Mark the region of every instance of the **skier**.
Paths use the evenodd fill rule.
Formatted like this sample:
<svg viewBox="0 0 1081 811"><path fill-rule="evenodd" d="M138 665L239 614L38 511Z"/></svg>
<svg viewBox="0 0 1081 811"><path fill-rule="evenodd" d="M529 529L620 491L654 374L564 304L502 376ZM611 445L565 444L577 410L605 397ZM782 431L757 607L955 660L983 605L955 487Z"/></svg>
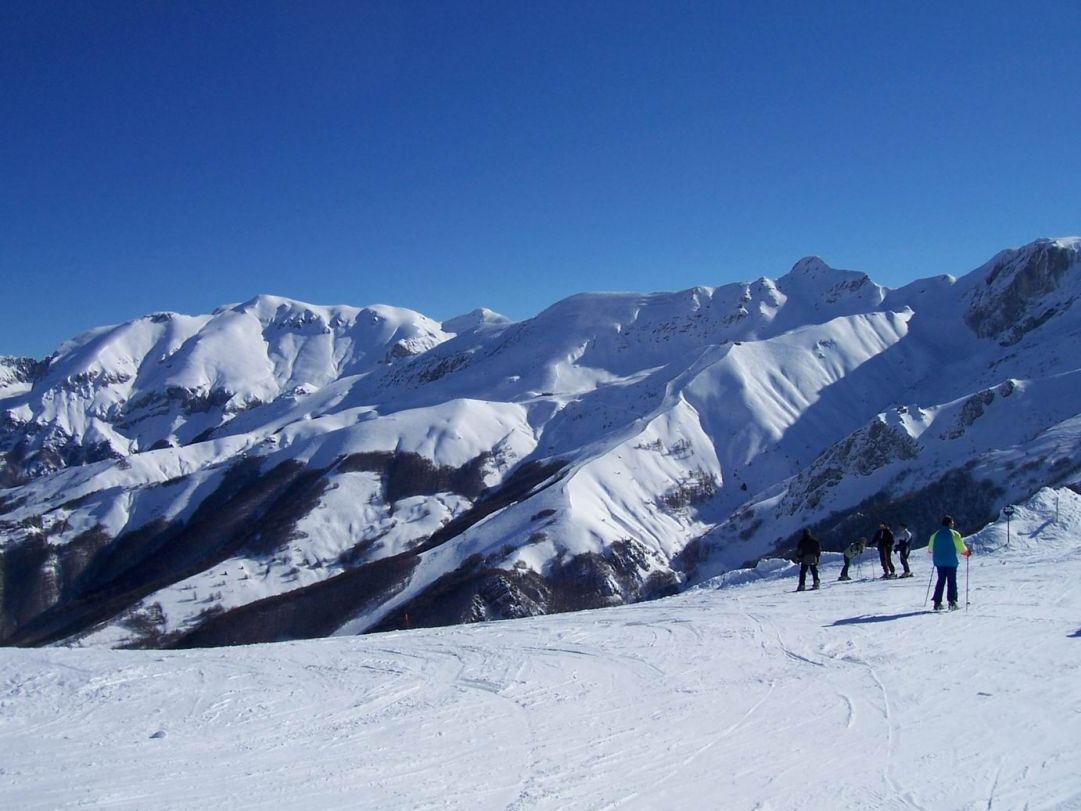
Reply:
<svg viewBox="0 0 1081 811"><path fill-rule="evenodd" d="M912 534L905 523L901 523L898 531L895 536L895 542L894 549L899 555L899 559L904 571L899 577L906 578L914 576L909 567L909 557Z"/></svg>
<svg viewBox="0 0 1081 811"><path fill-rule="evenodd" d="M866 548L867 542L866 537L860 537L858 540L848 545L844 551L844 564L838 581L847 581L851 579L848 573L850 565L854 559L860 557Z"/></svg>
<svg viewBox="0 0 1081 811"><path fill-rule="evenodd" d="M882 579L889 579L895 577L895 569L892 559L892 552L894 541L894 536L884 521L880 523L879 528L873 537L872 541L877 547L879 551L880 561L883 571Z"/></svg>
<svg viewBox="0 0 1081 811"><path fill-rule="evenodd" d="M959 533L953 528L954 524L953 518L947 515L942 519L942 527L931 536L928 546L928 551L932 556L938 575L933 597L933 607L936 612L942 610L942 599L944 586L946 587L949 610L958 609L958 593L956 575L959 562L958 555L968 557L971 553L964 543Z"/></svg>
<svg viewBox="0 0 1081 811"><path fill-rule="evenodd" d="M800 567L799 580L797 591L804 591L807 572L809 568L813 578L812 589L818 589L820 585L819 574L817 568L821 552L821 544L811 533L809 529L804 529L802 536L796 548L796 554Z"/></svg>

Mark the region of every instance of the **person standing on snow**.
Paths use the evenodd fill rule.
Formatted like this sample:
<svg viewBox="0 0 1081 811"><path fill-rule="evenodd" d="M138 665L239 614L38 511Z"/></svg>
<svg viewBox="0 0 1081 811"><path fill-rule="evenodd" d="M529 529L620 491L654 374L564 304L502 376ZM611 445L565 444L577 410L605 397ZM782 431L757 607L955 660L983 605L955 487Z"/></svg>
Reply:
<svg viewBox="0 0 1081 811"><path fill-rule="evenodd" d="M821 544L811 533L809 529L804 529L802 536L796 548L796 556L800 566L799 581L797 591L805 591L806 572L810 569L813 578L812 589L818 589L820 585L819 575L817 567L821 553Z"/></svg>
<svg viewBox="0 0 1081 811"><path fill-rule="evenodd" d="M931 536L928 546L928 551L932 556L938 575L933 597L933 607L936 612L942 610L942 599L944 586L946 587L949 610L958 609L958 593L956 576L959 563L959 556L969 557L971 553L964 543L960 534L953 528L954 524L953 518L947 515L942 519L942 527Z"/></svg>
<svg viewBox="0 0 1081 811"><path fill-rule="evenodd" d="M880 525L872 540L879 550L880 560L883 571L882 579L889 579L895 577L895 569L892 559L892 553L894 541L894 537L884 520Z"/></svg>
<svg viewBox="0 0 1081 811"><path fill-rule="evenodd" d="M844 564L838 581L847 581L851 579L848 573L850 565L854 559L859 558L865 549L867 544L866 538L862 537L856 541L848 545L844 551Z"/></svg>
<svg viewBox="0 0 1081 811"><path fill-rule="evenodd" d="M904 571L899 577L904 578L913 576L909 566L909 557L912 534L905 523L901 523L898 531L895 536L894 550L899 554L899 559Z"/></svg>

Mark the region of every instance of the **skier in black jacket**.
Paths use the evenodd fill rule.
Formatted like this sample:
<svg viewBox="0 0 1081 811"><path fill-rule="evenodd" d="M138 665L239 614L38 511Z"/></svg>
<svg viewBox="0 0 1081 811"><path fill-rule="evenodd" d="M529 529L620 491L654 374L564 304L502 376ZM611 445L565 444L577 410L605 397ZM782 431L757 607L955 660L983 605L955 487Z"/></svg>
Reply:
<svg viewBox="0 0 1081 811"><path fill-rule="evenodd" d="M820 585L818 569L818 564L821 553L821 544L811 533L809 529L804 529L802 536L796 548L796 554L800 567L799 581L797 591L804 591L807 572L809 568L813 578L812 589L818 589Z"/></svg>
<svg viewBox="0 0 1081 811"><path fill-rule="evenodd" d="M892 559L892 553L895 540L893 534L885 522L881 522L877 531L873 537L872 542L878 547L883 574L881 579L889 579L895 577L895 568Z"/></svg>
<svg viewBox="0 0 1081 811"><path fill-rule="evenodd" d="M901 523L898 532L895 536L895 543L894 550L898 553L900 562L903 568L903 573L899 576L903 578L913 577L908 561L911 546L912 532L908 529L907 524Z"/></svg>

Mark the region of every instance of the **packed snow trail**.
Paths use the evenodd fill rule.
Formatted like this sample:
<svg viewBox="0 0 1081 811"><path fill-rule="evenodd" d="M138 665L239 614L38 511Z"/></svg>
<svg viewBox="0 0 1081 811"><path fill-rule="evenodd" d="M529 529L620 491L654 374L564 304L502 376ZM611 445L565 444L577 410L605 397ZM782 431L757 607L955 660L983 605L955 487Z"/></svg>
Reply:
<svg viewBox="0 0 1081 811"><path fill-rule="evenodd" d="M1081 542L1081 497L1062 491L1060 524L1048 521L1052 494L1046 491L1014 518L1012 548L1001 550L1005 527L991 526L973 541L970 610L935 616L924 605L929 566L922 548L912 554L915 578L837 583L838 555L827 557L820 592L793 593L796 567L773 563L670 599L612 609L500 623L226 649L135 652L82 649L0 650L0 807L7 809L109 808L372 809L1048 809L1081 808Z"/></svg>

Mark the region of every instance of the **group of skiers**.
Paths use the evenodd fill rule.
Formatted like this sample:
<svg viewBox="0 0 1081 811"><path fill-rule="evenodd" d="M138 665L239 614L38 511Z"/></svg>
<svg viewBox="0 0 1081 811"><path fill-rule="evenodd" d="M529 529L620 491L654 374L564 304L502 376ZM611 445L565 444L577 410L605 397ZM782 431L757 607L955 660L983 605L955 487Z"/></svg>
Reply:
<svg viewBox="0 0 1081 811"><path fill-rule="evenodd" d="M853 561L860 561L867 546L872 545L877 548L882 572L881 579L906 578L914 576L908 563L913 535L905 523L900 523L896 535L883 520L869 543L864 536L848 545L844 551L844 562L838 581L850 581L849 568ZM945 590L949 609L956 609L958 597L956 573L959 565L959 556L968 557L971 553L954 527L953 518L947 515L942 519L942 527L929 538L928 550L938 574L934 595L933 609L937 611L943 609L942 598ZM806 591L806 576L809 570L812 577L811 590L820 588L818 565L822 546L809 529L804 529L796 550L796 560L800 565L797 591ZM898 553L903 573L897 575L892 556L894 552Z"/></svg>

